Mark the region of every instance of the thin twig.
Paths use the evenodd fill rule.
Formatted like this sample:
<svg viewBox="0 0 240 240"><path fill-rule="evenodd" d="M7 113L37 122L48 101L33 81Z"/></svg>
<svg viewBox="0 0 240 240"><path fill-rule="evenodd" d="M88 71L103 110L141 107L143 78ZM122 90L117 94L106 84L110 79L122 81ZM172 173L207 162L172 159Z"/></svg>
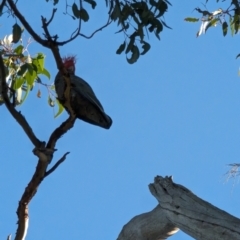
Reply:
<svg viewBox="0 0 240 240"><path fill-rule="evenodd" d="M47 19L45 17L41 16L42 24L42 28L43 28L45 33L45 37L50 41L52 40L52 38L49 32L48 28ZM55 39L57 38L56 36Z"/></svg>
<svg viewBox="0 0 240 240"><path fill-rule="evenodd" d="M46 22L46 26L48 26L52 21L57 10L57 8L53 8L52 15L48 22Z"/></svg>
<svg viewBox="0 0 240 240"><path fill-rule="evenodd" d="M87 39L89 39L93 37L97 32L101 31L113 22L112 21L110 18L110 16L106 24L101 27L93 32L91 35L87 36L85 34L79 33L79 35Z"/></svg>
<svg viewBox="0 0 240 240"><path fill-rule="evenodd" d="M0 14L1 14L3 9L6 2L6 0L3 0L0 6Z"/></svg>
<svg viewBox="0 0 240 240"><path fill-rule="evenodd" d="M61 163L65 161L66 157L70 152L68 152L64 154L62 158L57 161L52 168L51 168L47 171L46 172L44 178L45 178L57 169L57 168Z"/></svg>

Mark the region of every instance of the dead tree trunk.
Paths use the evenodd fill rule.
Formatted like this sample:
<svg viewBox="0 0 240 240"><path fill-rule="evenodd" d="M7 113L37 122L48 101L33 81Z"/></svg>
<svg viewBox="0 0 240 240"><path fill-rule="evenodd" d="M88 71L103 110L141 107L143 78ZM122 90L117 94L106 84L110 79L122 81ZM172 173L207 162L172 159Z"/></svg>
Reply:
<svg viewBox="0 0 240 240"><path fill-rule="evenodd" d="M157 240L166 239L170 236L176 233L179 229L195 239L204 240L218 240L223 239L240 240L240 219L237 218L199 198L186 188L181 185L173 183L172 177L162 177L158 176L154 179L154 183L149 185L150 193L158 200L159 204L157 207L150 212L139 215L130 220L123 228L118 237L117 240Z"/></svg>

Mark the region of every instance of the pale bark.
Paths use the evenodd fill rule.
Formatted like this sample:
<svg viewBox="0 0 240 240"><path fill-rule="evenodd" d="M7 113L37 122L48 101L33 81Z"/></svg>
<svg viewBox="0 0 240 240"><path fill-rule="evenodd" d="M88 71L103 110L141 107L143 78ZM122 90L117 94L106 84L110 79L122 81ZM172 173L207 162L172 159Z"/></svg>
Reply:
<svg viewBox="0 0 240 240"><path fill-rule="evenodd" d="M195 239L204 240L217 240L221 239L232 240L240 240L240 219L237 218L218 208L194 195L191 191L181 185L173 183L172 178L170 177L162 177L158 176L154 179L154 183L149 185L149 188L154 197L158 200L159 204L157 207L150 212L139 215L135 217L126 224L121 231L117 240L158 240L165 239L177 232L178 229L182 229L181 230Z"/></svg>

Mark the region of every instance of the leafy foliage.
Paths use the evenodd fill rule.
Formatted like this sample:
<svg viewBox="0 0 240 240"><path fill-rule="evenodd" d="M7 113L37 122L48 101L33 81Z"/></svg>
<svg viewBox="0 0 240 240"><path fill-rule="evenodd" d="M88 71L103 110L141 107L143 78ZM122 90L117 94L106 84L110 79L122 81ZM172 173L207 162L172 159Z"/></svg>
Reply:
<svg viewBox="0 0 240 240"><path fill-rule="evenodd" d="M125 39L116 52L117 54L121 54L125 50L127 60L129 64L135 63L138 59L140 55L143 55L150 49L150 44L145 41L146 35L148 36L149 32L154 33L156 37L160 40L160 34L162 31L164 26L170 28L162 19L163 15L167 12L168 5L171 5L169 1L159 0L158 1L152 0L148 1L114 1L110 15L111 19L116 22L120 29L117 33L123 32ZM145 50L140 54L139 45ZM127 56L130 52L130 57Z"/></svg>
<svg viewBox="0 0 240 240"><path fill-rule="evenodd" d="M29 93L34 87L36 84L40 84L46 87L48 91L49 98L53 99L48 102L51 107L55 106L56 96L53 84L47 84L43 83L41 77L44 76L50 80L50 75L49 71L45 67L45 57L43 53L39 53L34 56L30 56L27 48L31 42L29 39L26 48L22 44L22 40L20 39L22 30L19 32L20 27L15 24L13 27L13 34L4 37L4 39L0 41L0 52L4 57L4 62L7 76L6 80L9 88L8 95L14 106L22 104L26 99ZM57 103L58 109L58 116L62 111L62 107ZM41 92L38 88L37 97L41 98ZM4 103L1 95L0 97L0 105ZM17 38L20 43L15 45ZM16 35L14 38L14 33Z"/></svg>
<svg viewBox="0 0 240 240"><path fill-rule="evenodd" d="M167 12L168 8L171 3L167 0L133 0L129 1L125 0L106 0L106 5L109 9L109 24L115 21L120 28L116 33L124 33L124 42L120 44L120 45L116 52L118 54L125 52L127 61L131 64L136 62L140 56L146 54L150 49L150 44L146 40L146 36L148 39L149 33L153 33L160 41L160 34L163 30L164 26L165 27L172 29L167 25L163 19L164 14ZM65 14L70 15L75 21L76 19L86 22L90 20L90 16L87 10L86 11L85 3L90 5L93 10L97 7L97 3L93 0L84 0L79 3L73 2L72 5L67 5ZM141 54L139 48L143 48L143 52ZM71 8L71 13L69 13L68 8ZM82 36L84 34L78 34Z"/></svg>
<svg viewBox="0 0 240 240"><path fill-rule="evenodd" d="M229 26L230 26L231 32L232 35L237 34L239 30L240 26L240 9L239 2L235 0L234 0L226 10L224 10L220 8L212 12L206 11L208 10L203 10L199 8L195 8L196 11L202 15L201 20L201 24L200 29L197 34L197 36L199 36L207 31L209 27L216 26L219 24L223 26L222 27L223 36L226 36L228 31ZM187 18L183 19L188 22L198 22L200 18L188 17ZM228 17L226 20L226 16ZM218 0L216 1L219 2ZM206 3L208 2L207 0Z"/></svg>

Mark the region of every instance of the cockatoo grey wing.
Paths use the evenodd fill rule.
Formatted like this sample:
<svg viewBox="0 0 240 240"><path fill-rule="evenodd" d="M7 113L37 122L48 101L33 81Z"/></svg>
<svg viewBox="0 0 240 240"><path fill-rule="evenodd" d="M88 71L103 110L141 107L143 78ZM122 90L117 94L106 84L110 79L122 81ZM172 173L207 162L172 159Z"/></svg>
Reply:
<svg viewBox="0 0 240 240"><path fill-rule="evenodd" d="M100 126L104 128L109 129L112 124L112 119L105 113L103 108L100 102L97 98L90 85L85 81L79 77L75 76L76 75L71 75L71 94L72 96L71 105L75 107L73 107L76 113L78 118L82 119L82 120L98 126Z"/></svg>
<svg viewBox="0 0 240 240"><path fill-rule="evenodd" d="M94 104L98 106L99 110L100 109L103 113L104 111L103 107L100 102L97 98L91 87L86 81L79 77L75 75L71 75L71 82L72 86L76 92L80 94L86 98L87 99Z"/></svg>

